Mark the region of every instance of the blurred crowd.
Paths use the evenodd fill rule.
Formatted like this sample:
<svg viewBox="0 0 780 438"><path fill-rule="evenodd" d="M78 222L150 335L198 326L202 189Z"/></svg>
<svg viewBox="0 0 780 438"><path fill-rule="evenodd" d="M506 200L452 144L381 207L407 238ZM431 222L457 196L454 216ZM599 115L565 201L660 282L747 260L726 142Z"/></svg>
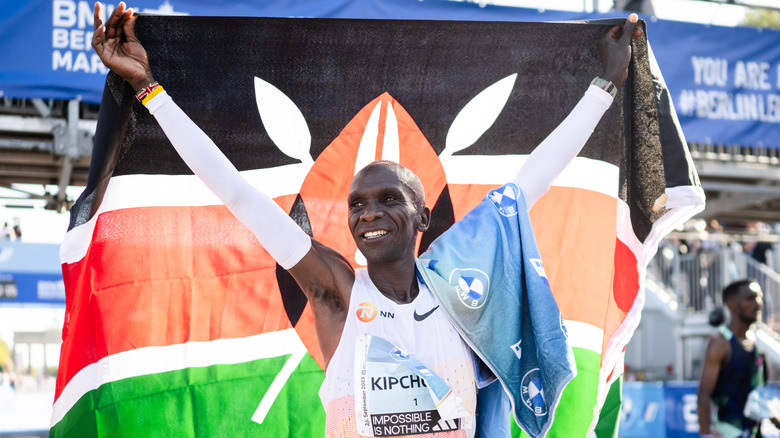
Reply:
<svg viewBox="0 0 780 438"><path fill-rule="evenodd" d="M9 240L14 241L22 238L22 232L19 218L14 218L12 223L5 221L1 231L0 229L0 239L5 240Z"/></svg>
<svg viewBox="0 0 780 438"><path fill-rule="evenodd" d="M722 224L715 220L692 219L681 228L671 233L659 246L659 255L655 258L653 267L664 283L681 296L682 300L689 309L699 311L708 311L721 306L720 293L727 284L739 278L756 278L765 290L773 291L774 285L767 284L780 269L778 257L778 241L780 241L780 226L757 222L752 222L741 224Z"/></svg>

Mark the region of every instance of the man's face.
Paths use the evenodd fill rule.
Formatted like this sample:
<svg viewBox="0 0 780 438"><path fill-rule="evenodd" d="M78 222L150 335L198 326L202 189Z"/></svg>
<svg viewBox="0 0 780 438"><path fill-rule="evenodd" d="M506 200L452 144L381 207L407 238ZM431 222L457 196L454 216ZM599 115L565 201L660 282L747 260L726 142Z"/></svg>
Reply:
<svg viewBox="0 0 780 438"><path fill-rule="evenodd" d="M426 230L428 224L429 214L427 207L419 206L420 194L416 194L398 167L390 164L374 163L361 170L352 182L348 199L348 223L353 237L359 249L369 262L391 262L414 256L417 232Z"/></svg>
<svg viewBox="0 0 780 438"><path fill-rule="evenodd" d="M754 282L747 285L743 286L733 300L733 306L729 306L732 312L733 318L737 318L746 323L751 324L757 321L761 312L763 295L760 286Z"/></svg>

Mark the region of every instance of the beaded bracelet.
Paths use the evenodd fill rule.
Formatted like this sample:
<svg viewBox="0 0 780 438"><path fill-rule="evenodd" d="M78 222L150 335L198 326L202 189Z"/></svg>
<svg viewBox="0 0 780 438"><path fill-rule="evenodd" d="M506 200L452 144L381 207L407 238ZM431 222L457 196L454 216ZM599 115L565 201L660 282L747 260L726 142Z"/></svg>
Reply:
<svg viewBox="0 0 780 438"><path fill-rule="evenodd" d="M152 98L158 94L163 91L163 87L156 81L151 83L147 86L139 91L136 95L136 99L140 102L145 105Z"/></svg>

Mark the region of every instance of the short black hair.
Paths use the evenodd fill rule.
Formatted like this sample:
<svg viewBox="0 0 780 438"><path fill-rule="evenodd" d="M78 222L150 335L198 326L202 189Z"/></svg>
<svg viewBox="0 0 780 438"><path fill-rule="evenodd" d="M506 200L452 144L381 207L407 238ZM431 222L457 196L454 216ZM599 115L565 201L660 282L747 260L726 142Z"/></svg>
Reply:
<svg viewBox="0 0 780 438"><path fill-rule="evenodd" d="M418 209L425 207L425 189L421 178L413 171L407 167L390 160L377 160L368 164L355 175L356 176L364 170L372 166L386 166L394 171L399 179L412 193L415 199L413 200L415 205Z"/></svg>
<svg viewBox="0 0 780 438"><path fill-rule="evenodd" d="M749 285L753 283L757 283L757 280L752 278L748 278L735 281L731 283L724 288L722 292L722 299L724 304L733 299L737 296L742 288Z"/></svg>

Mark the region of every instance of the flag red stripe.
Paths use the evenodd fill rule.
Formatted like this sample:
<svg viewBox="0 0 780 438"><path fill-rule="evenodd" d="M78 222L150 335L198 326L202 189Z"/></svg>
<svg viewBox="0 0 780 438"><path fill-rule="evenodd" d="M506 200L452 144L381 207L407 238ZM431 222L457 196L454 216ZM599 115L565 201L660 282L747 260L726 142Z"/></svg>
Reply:
<svg viewBox="0 0 780 438"><path fill-rule="evenodd" d="M283 307L275 276L276 264L251 233L222 206L144 208L123 209L102 213L97 221L92 243L85 257L76 263L62 265L68 294L61 361L55 398L78 371L106 356L136 348L249 336L292 327Z"/></svg>
<svg viewBox="0 0 780 438"><path fill-rule="evenodd" d="M600 193L568 187L554 187L548 194L538 201L532 210L532 220L539 248L552 289L564 319L584 322L603 329L609 324L605 319L612 314L609 309L612 304L610 297L612 291L614 248L616 237L616 199ZM561 211L563 205L567 210Z"/></svg>
<svg viewBox="0 0 780 438"><path fill-rule="evenodd" d="M533 207L531 215L546 271L564 319L584 322L603 329L602 352L610 337L625 319L627 312L631 309L639 291L639 275L637 265L637 257L626 244L617 237L617 199L597 192L567 187L555 187ZM561 205L567 206L567 211L561 212Z"/></svg>
<svg viewBox="0 0 780 438"><path fill-rule="evenodd" d="M639 287L639 273L637 267L637 257L628 246L617 238L615 249L615 276L613 284L613 293L615 304L620 311L625 316L633 306Z"/></svg>

